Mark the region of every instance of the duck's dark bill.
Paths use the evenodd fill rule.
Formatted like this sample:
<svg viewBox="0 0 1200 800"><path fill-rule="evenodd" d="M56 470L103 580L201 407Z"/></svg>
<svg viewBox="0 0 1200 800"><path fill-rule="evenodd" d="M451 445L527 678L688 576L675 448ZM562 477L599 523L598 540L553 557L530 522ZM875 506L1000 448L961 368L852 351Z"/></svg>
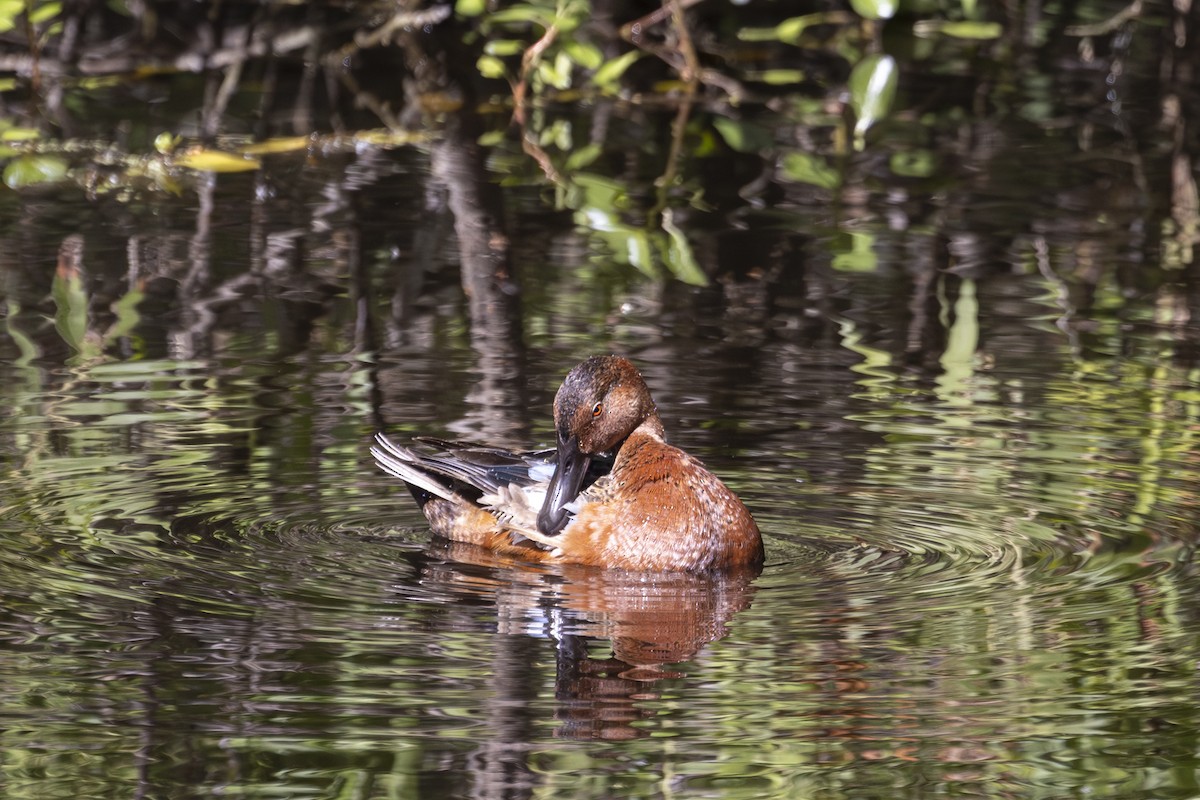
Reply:
<svg viewBox="0 0 1200 800"><path fill-rule="evenodd" d="M550 482L544 504L538 515L538 530L545 535L556 535L567 523L569 514L566 507L576 499L588 474L591 458L580 451L578 439L573 435L564 435L559 431L556 468Z"/></svg>

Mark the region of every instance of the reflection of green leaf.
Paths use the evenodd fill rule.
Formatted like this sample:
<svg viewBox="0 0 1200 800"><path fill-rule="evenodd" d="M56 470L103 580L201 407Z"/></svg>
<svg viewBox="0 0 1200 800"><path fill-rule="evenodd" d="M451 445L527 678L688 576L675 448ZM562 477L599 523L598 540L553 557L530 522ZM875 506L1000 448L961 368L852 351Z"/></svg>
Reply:
<svg viewBox="0 0 1200 800"><path fill-rule="evenodd" d="M486 10L487 5L486 0L457 0L455 4L455 12L459 15L465 17L477 17L483 14Z"/></svg>
<svg viewBox="0 0 1200 800"><path fill-rule="evenodd" d="M940 34L957 38L977 40L989 40L999 38L1003 33L1003 27L998 23L990 22L960 21L923 20L914 24L913 29L914 34L921 37L927 37Z"/></svg>
<svg viewBox="0 0 1200 800"><path fill-rule="evenodd" d="M774 144L774 138L771 130L765 127L741 120L732 119L727 117L716 117L713 121L714 126L729 146L737 152L758 154L771 148Z"/></svg>
<svg viewBox="0 0 1200 800"><path fill-rule="evenodd" d="M785 176L794 181L808 184L828 189L833 189L839 186L841 182L839 174L818 157L808 153L800 152L794 152L786 154L782 161L782 169Z"/></svg>
<svg viewBox="0 0 1200 800"><path fill-rule="evenodd" d="M806 77L805 71L796 69L771 69L760 72L747 72L747 79L759 81L773 86L784 86L802 83Z"/></svg>
<svg viewBox="0 0 1200 800"><path fill-rule="evenodd" d="M10 162L4 169L3 182L12 189L18 189L30 186L54 183L63 180L67 173L67 164L62 158L46 155L34 154L19 157Z"/></svg>
<svg viewBox="0 0 1200 800"><path fill-rule="evenodd" d="M117 319L105 335L106 343L126 335L136 327L141 318L136 308L145 297L145 295L140 286L136 285L112 304L112 309Z"/></svg>
<svg viewBox="0 0 1200 800"><path fill-rule="evenodd" d="M855 149L861 150L865 143L865 134L868 129L890 112L897 88L897 69L895 59L888 55L875 54L866 57L854 67L848 82L852 105L856 113L856 120L854 128Z"/></svg>
<svg viewBox="0 0 1200 800"><path fill-rule="evenodd" d="M34 340L16 327L15 318L20 310L20 305L10 298L7 302L7 312L5 318L5 325L7 334L16 345L21 354L14 364L18 366L25 366L40 354L40 350Z"/></svg>
<svg viewBox="0 0 1200 800"><path fill-rule="evenodd" d="M875 237L872 233L858 232L848 232L836 237L830 246L834 251L832 262L833 269L843 272L873 272L876 268L878 259L874 249Z"/></svg>
<svg viewBox="0 0 1200 800"><path fill-rule="evenodd" d="M643 56L642 51L632 50L606 62L592 75L592 83L603 88L616 83L630 66Z"/></svg>
<svg viewBox="0 0 1200 800"><path fill-rule="evenodd" d="M738 38L744 41L778 41L783 43L796 44L808 28L826 21L827 15L823 13L815 13L787 19L773 28L743 28L738 33Z"/></svg>
<svg viewBox="0 0 1200 800"><path fill-rule="evenodd" d="M52 298L56 306L55 322L56 328L66 343L79 352L84 351L88 328L88 309L89 299L83 284L81 274L78 269L60 265L52 282Z"/></svg>
<svg viewBox="0 0 1200 800"><path fill-rule="evenodd" d="M917 150L908 152L896 152L891 156L889 165L893 174L902 177L926 178L933 174L935 167L935 161L934 154L928 150Z"/></svg>

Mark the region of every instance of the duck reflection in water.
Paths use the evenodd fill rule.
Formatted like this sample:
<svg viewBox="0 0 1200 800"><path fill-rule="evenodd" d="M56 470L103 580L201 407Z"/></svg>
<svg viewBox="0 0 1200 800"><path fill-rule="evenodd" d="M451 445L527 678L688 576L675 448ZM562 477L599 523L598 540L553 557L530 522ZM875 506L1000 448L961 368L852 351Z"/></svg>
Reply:
<svg viewBox="0 0 1200 800"><path fill-rule="evenodd" d="M422 583L468 601L495 600L497 616L498 658L528 636L556 641L555 672L556 717L562 722L555 733L565 738L628 739L649 735L654 727L633 724L654 717L659 682L687 677L682 666L712 642L724 637L734 616L750 606L758 570L748 569L709 573L656 573L603 570L582 566L530 566L474 546L442 540L427 551L434 559L421 565ZM541 691L542 682L531 668L529 652L525 649L520 657L495 665L495 688L500 716L517 713L525 722ZM611 656L593 654L592 642L611 642ZM505 725L492 724L500 736Z"/></svg>
<svg viewBox="0 0 1200 800"><path fill-rule="evenodd" d="M411 447L397 444L380 433L371 451L381 469L405 481L436 533L451 540L532 562L574 564L633 571L694 572L759 568L765 558L759 528L741 500L698 460L665 442L664 428L644 380L632 363L618 355L588 358L569 372L554 399L557 446L553 451L519 452L418 438Z"/></svg>

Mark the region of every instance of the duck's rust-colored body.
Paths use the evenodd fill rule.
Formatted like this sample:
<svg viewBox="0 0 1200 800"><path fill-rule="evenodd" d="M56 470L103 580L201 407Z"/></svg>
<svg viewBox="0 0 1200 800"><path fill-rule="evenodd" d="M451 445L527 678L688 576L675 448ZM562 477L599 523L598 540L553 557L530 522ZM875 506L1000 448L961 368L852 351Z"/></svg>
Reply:
<svg viewBox="0 0 1200 800"><path fill-rule="evenodd" d="M665 442L663 426L644 380L629 360L615 356L597 356L582 362L568 374L553 403L558 448L540 453L518 453L434 440L419 440L411 447L398 446L380 434L372 452L382 469L407 482L437 535L531 561L552 562L641 571L697 571L760 567L764 557L759 528L742 502L698 460Z"/></svg>

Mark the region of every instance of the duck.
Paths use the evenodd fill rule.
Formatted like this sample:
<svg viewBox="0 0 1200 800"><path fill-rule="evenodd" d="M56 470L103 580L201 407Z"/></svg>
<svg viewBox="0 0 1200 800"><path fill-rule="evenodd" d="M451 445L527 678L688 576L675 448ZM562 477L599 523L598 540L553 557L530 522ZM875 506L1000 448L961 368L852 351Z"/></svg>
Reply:
<svg viewBox="0 0 1200 800"><path fill-rule="evenodd" d="M666 441L664 426L645 380L631 361L615 354L589 357L568 372L552 403L557 446L547 450L513 451L476 444L421 437L402 445L379 432L370 451L381 470L405 482L427 519L433 533L454 542L474 545L504 556L541 564L568 564L640 572L706 572L761 568L765 556L760 529L744 503L699 460Z"/></svg>

